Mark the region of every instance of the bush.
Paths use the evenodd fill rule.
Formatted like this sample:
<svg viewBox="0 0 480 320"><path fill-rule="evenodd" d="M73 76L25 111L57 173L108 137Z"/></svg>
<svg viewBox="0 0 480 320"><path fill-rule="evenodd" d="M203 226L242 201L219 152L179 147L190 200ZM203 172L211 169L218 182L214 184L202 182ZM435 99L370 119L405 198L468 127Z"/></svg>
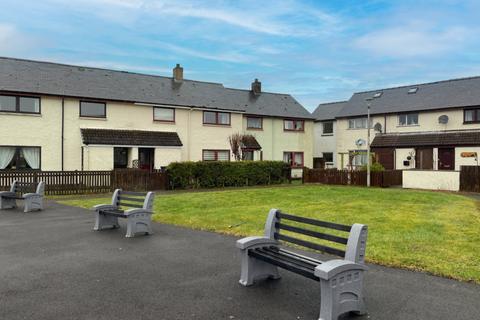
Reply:
<svg viewBox="0 0 480 320"><path fill-rule="evenodd" d="M234 187L259 185L280 184L289 181L291 172L289 165L281 161L246 161L224 162L215 161L207 162L198 161L200 162L180 162L172 163L168 166L166 171L169 177L170 187L174 189L208 188L223 187Z"/></svg>
<svg viewBox="0 0 480 320"><path fill-rule="evenodd" d="M381 163L376 162L371 164L370 169L371 172L378 172L385 171L385 169ZM362 170L366 171L367 169L367 165L363 165L360 170Z"/></svg>

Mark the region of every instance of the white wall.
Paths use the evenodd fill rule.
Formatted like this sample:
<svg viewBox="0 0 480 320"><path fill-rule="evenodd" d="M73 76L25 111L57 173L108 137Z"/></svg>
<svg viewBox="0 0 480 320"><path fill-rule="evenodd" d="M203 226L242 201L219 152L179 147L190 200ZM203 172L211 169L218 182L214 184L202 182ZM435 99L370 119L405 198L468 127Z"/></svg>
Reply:
<svg viewBox="0 0 480 320"><path fill-rule="evenodd" d="M395 169L399 170L410 169L414 169L415 167L415 149L411 148L400 148L395 150ZM408 156L412 156L412 159L409 166L405 166L403 162L406 161Z"/></svg>
<svg viewBox="0 0 480 320"><path fill-rule="evenodd" d="M460 172L456 171L442 171L420 170L403 170L403 188L420 189L436 190L459 191L460 179Z"/></svg>
<svg viewBox="0 0 480 320"><path fill-rule="evenodd" d="M460 166L475 166L479 165L479 161L478 156L480 156L480 147L458 147L456 148L455 149L455 170L460 170ZM476 152L478 161L474 158L462 158L461 155L462 152Z"/></svg>

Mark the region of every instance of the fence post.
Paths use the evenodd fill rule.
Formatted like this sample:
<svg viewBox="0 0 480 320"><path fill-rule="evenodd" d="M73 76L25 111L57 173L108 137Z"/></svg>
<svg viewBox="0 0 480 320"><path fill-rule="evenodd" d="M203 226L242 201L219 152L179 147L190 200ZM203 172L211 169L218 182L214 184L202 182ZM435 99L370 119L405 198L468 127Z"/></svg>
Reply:
<svg viewBox="0 0 480 320"><path fill-rule="evenodd" d="M110 185L111 191L115 190L116 183L115 178L115 170L112 170L110 174Z"/></svg>

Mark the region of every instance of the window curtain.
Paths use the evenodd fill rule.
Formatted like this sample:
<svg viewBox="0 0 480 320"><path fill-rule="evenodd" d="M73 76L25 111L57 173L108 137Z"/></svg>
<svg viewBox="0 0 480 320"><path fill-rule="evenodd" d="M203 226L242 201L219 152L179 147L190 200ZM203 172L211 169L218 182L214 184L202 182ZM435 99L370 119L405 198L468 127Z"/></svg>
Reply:
<svg viewBox="0 0 480 320"><path fill-rule="evenodd" d="M40 152L39 148L27 147L26 148L22 148L23 155L25 159L29 166L33 169L39 169L40 167Z"/></svg>
<svg viewBox="0 0 480 320"><path fill-rule="evenodd" d="M5 169L10 163L15 155L16 149L15 147L0 147L0 169Z"/></svg>

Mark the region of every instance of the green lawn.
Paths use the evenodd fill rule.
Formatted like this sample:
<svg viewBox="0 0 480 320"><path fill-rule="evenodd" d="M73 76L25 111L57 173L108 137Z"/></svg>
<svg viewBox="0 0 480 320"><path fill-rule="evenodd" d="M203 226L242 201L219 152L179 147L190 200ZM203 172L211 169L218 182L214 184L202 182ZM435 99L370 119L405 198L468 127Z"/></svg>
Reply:
<svg viewBox="0 0 480 320"><path fill-rule="evenodd" d="M480 283L480 203L468 197L456 194L422 191L335 186L308 185L302 186L240 189L218 191L174 193L158 196L155 202L155 212L154 219L159 222L184 226L192 228L240 236L262 234L266 216L270 208L278 208L286 212L344 224L361 223L369 225L369 238L367 244L367 261L379 264L425 271L452 278ZM109 198L84 199L60 201L66 204L88 208L95 204L108 202Z"/></svg>

